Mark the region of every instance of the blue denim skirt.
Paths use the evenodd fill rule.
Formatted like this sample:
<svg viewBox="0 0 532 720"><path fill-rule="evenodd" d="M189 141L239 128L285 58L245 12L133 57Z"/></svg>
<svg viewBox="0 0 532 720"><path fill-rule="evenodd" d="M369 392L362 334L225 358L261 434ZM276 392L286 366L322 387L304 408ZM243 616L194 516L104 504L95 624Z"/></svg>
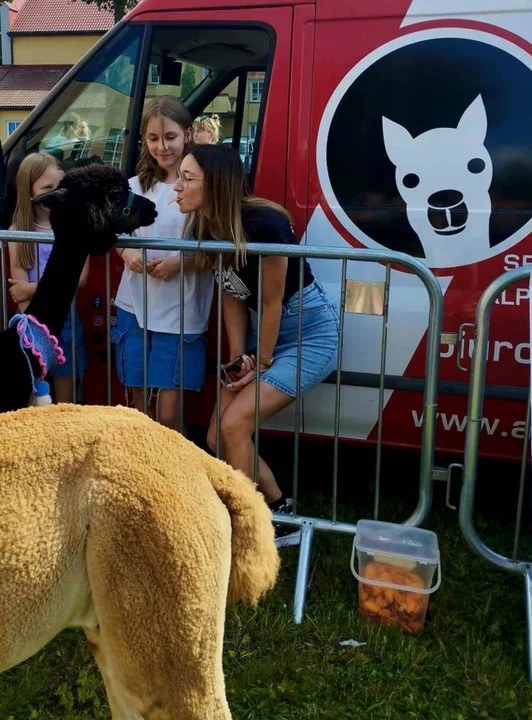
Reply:
<svg viewBox="0 0 532 720"><path fill-rule="evenodd" d="M300 386L302 393L320 383L336 368L339 338L339 320L336 308L328 298L319 282L315 281L303 290L302 319L301 375ZM298 348L299 291L283 306L278 340L274 350L274 363L267 371L261 374L261 381L269 384L290 397L296 397ZM248 351L256 347L257 312L250 310L250 326L248 336Z"/></svg>
<svg viewBox="0 0 532 720"><path fill-rule="evenodd" d="M183 378L185 390L201 391L205 383L206 338L205 334L176 334L148 331L148 356L147 383L148 387L162 390L179 388L180 376L180 354L183 349ZM143 347L144 334L134 314L117 307L117 325L111 329L111 337L116 346L116 368L120 382L127 387L143 387L144 378Z"/></svg>

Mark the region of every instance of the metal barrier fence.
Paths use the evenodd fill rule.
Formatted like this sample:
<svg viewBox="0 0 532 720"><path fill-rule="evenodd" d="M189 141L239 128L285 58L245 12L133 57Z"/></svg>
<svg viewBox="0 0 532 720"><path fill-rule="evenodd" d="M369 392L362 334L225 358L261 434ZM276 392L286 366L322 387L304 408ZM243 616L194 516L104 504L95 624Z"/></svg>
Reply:
<svg viewBox="0 0 532 720"><path fill-rule="evenodd" d="M527 652L529 679L532 683L532 558L528 561L518 560L525 492L526 471L529 457L530 427L531 413L529 396L525 434L521 464L513 548L511 557L502 556L488 547L477 534L474 523L475 492L477 476L480 437L484 396L486 367L491 309L497 299L502 295L503 291L515 283L532 279L532 268L528 266L509 271L492 282L480 298L476 311L476 335L472 360L465 447L463 486L461 495L459 516L461 529L468 545L482 558L493 565L508 572L523 576L525 584L526 617L528 644Z"/></svg>
<svg viewBox="0 0 532 720"><path fill-rule="evenodd" d="M337 521L336 512L338 481L338 456L341 409L341 376L348 262L381 263L386 266L383 300L375 482L374 518L379 516L382 442L382 419L384 403L389 297L392 265L401 267L417 276L425 287L429 300L428 326L427 333L418 503L414 511L404 522L409 525L422 525L430 509L432 500L432 478L435 443L438 374L443 311L443 297L440 285L430 270L420 261L405 254L395 252L253 243L248 246L247 254L259 256L258 296L262 298L262 263L264 257L274 256L299 258L299 303L297 385L295 405L293 480L293 515L274 513L274 523L301 528L301 536L294 602L294 619L297 624L302 622L308 584L314 530L355 536L357 524ZM339 311L339 338L337 364L333 438L332 505L331 520L297 515L301 400L301 351L304 260L323 259L341 261L341 296ZM180 327L184 328L184 253L198 252L197 241L157 239L142 242L121 236L116 247L139 249L143 256L143 320L144 334L143 363L144 372L143 395L144 412L148 411L147 368L148 364L147 323L148 293L147 288L147 249L180 251ZM7 325L7 296L6 255L8 242L52 242L52 234L0 231L3 323ZM218 306L217 315L216 455L220 457L220 404L222 373L222 318L223 286L220 282L217 287ZM107 398L107 403L111 404L111 304L110 259L107 254L106 261ZM201 251L217 258L216 264L221 278L224 254L234 255L234 247L231 243L201 242ZM257 479L259 459L259 383L256 382L254 471ZM184 393L179 393L179 428L184 428ZM260 354L261 303L258 303L257 358ZM183 386L183 353L180 353L179 384ZM75 325L73 321L72 351L75 357ZM77 401L75 381L72 401Z"/></svg>

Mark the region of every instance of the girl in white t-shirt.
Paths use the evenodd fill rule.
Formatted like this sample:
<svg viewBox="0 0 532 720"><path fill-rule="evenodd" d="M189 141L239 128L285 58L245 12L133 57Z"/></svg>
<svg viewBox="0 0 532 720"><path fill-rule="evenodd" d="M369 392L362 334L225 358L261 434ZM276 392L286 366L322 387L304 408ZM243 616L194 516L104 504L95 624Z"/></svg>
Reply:
<svg viewBox="0 0 532 720"><path fill-rule="evenodd" d="M180 351L184 353L184 390L202 390L205 379L206 336L213 294L213 276L208 270L196 270L193 263L185 268L184 309L184 327L180 328L180 253L175 251L147 250L147 307L148 353L147 386L157 390L157 420L164 425L178 430ZM154 238L182 238L184 216L176 203L168 204L176 198L173 189L185 147L192 137L192 119L188 110L180 100L171 96L161 96L151 101L144 113L141 125L142 147L136 176L129 181L131 190L155 202L158 215L154 224L134 231L137 237ZM124 261L124 270L116 298L117 324L113 331L113 339L117 346L116 362L119 379L128 388L132 388L135 407L142 411L144 375L143 334L144 321L143 298L143 253L134 249L118 249L118 253Z"/></svg>

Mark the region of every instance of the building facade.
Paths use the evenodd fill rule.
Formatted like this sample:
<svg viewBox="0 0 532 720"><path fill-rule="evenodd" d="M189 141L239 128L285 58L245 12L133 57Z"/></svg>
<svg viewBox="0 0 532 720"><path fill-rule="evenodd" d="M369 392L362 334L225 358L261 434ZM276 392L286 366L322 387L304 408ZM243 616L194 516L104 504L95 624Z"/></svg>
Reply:
<svg viewBox="0 0 532 720"><path fill-rule="evenodd" d="M112 14L80 1L64 0L14 0L10 3L3 3L0 12L2 43L2 64L0 68L0 139L4 141L63 76L73 64L77 62L113 24Z"/></svg>

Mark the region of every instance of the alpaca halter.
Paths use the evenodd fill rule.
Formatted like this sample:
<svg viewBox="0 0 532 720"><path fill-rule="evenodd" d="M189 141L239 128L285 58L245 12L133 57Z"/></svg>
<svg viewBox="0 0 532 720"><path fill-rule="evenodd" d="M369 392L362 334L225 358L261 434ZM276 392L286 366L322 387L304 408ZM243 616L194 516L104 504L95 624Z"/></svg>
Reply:
<svg viewBox="0 0 532 720"><path fill-rule="evenodd" d="M24 351L29 350L37 359L41 368L41 374L36 379L30 359L25 351L24 352L30 371L33 393L38 394L38 381L43 380L51 368L65 363L66 359L57 339L49 330L47 326L41 323L32 315L18 313L12 317L9 323L9 327L17 323L16 328L19 338L20 348Z"/></svg>
<svg viewBox="0 0 532 720"><path fill-rule="evenodd" d="M127 205L123 208L122 215L124 219L128 219L130 217L132 205L134 201L135 194L130 190L128 196L128 200Z"/></svg>

